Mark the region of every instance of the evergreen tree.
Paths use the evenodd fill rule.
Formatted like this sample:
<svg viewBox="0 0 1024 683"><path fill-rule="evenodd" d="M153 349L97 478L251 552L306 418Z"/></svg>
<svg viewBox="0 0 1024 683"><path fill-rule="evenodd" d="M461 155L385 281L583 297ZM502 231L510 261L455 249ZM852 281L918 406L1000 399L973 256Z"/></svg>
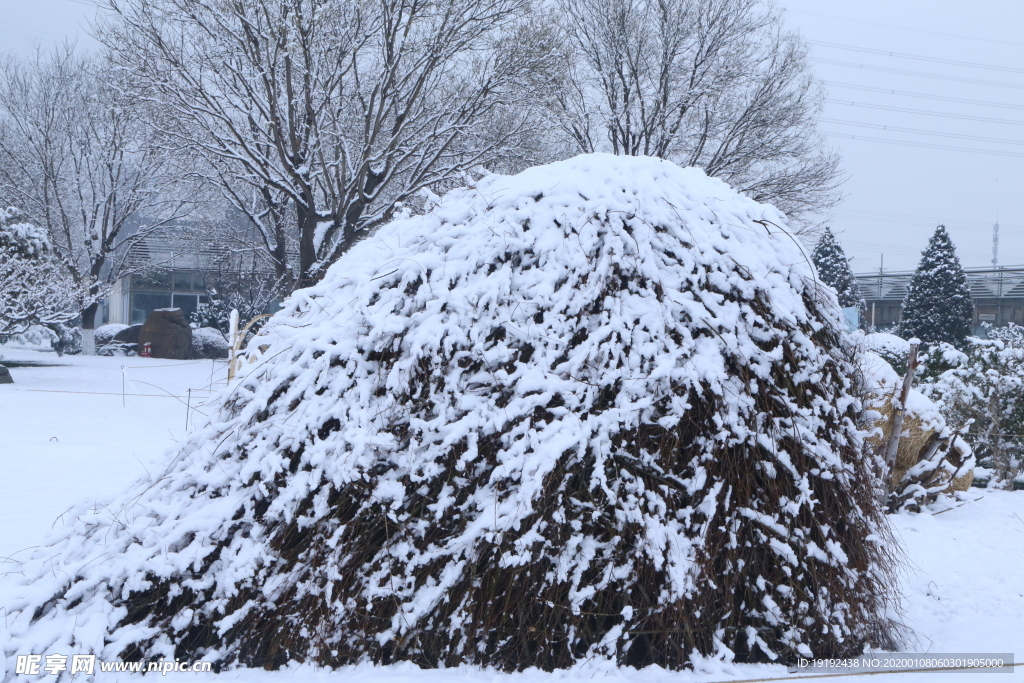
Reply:
<svg viewBox="0 0 1024 683"><path fill-rule="evenodd" d="M960 346L970 333L974 314L974 306L968 283L950 238L943 225L939 225L923 253L918 267L909 284L898 329L900 335L906 338L917 337L927 343L947 342Z"/></svg>
<svg viewBox="0 0 1024 683"><path fill-rule="evenodd" d="M856 307L863 312L865 308L865 303L861 295L847 258L841 246L829 228L826 228L811 257L821 281L835 289L838 295L840 306L844 308Z"/></svg>

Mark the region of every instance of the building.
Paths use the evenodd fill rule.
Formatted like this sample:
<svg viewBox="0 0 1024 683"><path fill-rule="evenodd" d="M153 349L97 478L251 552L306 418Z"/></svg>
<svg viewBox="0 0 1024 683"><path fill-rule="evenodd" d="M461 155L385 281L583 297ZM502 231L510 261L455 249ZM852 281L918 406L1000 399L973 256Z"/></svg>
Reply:
<svg viewBox="0 0 1024 683"><path fill-rule="evenodd" d="M1024 325L1024 266L1010 266L993 269L965 269L975 306L974 334L979 335L983 333L982 323L1001 327L1011 322L1020 325ZM864 323L879 330L889 329L899 321L903 303L913 271L888 273L860 274L855 276L867 306Z"/></svg>
<svg viewBox="0 0 1024 683"><path fill-rule="evenodd" d="M116 280L102 307L102 323L118 323L128 325L144 323L153 310L161 308L181 308L187 321L199 305L208 302L206 277L222 272L229 261L231 268L250 273L265 271L268 279L273 280L274 275L258 262L251 251L230 251L226 248L211 244L196 246L195 242L165 236L161 237L148 237L134 245L128 257L129 268L133 273Z"/></svg>

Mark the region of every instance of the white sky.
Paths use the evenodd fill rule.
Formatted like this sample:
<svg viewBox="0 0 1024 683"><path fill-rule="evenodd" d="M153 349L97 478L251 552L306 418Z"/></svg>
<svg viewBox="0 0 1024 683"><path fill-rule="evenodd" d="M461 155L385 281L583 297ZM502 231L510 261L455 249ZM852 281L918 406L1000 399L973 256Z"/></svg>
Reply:
<svg viewBox="0 0 1024 683"><path fill-rule="evenodd" d="M999 265L1024 265L1024 33L1024 3L1020 0L855 0L777 0L786 11L787 24L812 42L814 71L827 85L829 97L820 126L844 158L846 200L833 211L830 223L852 257L855 272L877 272L882 253L886 271L913 269L937 222L947 224L965 267L989 267L992 257L992 222L1000 221ZM96 46L86 31L96 11L88 0L0 0L0 51L26 54L35 43L44 46L76 38L82 47ZM892 56L889 51L926 59ZM982 68L961 63L988 65Z"/></svg>

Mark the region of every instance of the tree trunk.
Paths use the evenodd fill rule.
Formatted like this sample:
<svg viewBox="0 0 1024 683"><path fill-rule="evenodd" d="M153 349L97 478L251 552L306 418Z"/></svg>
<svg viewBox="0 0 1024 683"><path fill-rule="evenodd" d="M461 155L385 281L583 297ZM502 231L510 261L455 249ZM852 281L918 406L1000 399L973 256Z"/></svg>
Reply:
<svg viewBox="0 0 1024 683"><path fill-rule="evenodd" d="M300 270L298 277L297 288L310 287L320 278L312 276L312 268L316 260L316 251L314 243L314 237L318 221L318 217L315 210L311 208L305 208L297 203L296 208L296 216L300 233L299 250Z"/></svg>
<svg viewBox="0 0 1024 683"><path fill-rule="evenodd" d="M83 337L82 340L82 355L95 355L95 350L94 331L96 314L99 306L98 302L94 302L81 312Z"/></svg>

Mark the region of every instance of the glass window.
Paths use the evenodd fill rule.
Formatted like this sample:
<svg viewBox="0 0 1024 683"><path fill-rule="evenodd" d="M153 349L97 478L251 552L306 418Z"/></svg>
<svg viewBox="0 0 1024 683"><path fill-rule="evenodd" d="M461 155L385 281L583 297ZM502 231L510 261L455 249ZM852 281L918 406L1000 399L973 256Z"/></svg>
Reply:
<svg viewBox="0 0 1024 683"><path fill-rule="evenodd" d="M173 289L177 291L192 291L192 273L188 271L175 271L173 274Z"/></svg>
<svg viewBox="0 0 1024 683"><path fill-rule="evenodd" d="M196 311L198 297L194 294L178 294L173 294L172 307L181 309L183 316L186 321L190 321L192 314Z"/></svg>
<svg viewBox="0 0 1024 683"><path fill-rule="evenodd" d="M145 273L132 275L132 289L146 289L169 290L171 285L171 272L164 270L156 270Z"/></svg>
<svg viewBox="0 0 1024 683"><path fill-rule="evenodd" d="M153 310L160 308L166 308L171 306L171 295L167 293L143 292L133 292L131 296L131 324L144 324L148 316Z"/></svg>

